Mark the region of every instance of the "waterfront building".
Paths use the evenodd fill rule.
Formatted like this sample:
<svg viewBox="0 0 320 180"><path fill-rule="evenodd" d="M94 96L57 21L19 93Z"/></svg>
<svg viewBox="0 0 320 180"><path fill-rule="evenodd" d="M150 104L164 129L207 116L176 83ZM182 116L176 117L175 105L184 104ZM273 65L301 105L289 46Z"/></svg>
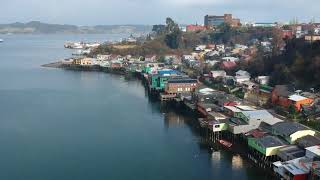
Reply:
<svg viewBox="0 0 320 180"><path fill-rule="evenodd" d="M259 138L248 138L248 146L264 155L266 157L273 156L277 154L280 148L281 148L287 145L285 142L278 138L274 136L266 135L268 136L266 136Z"/></svg>
<svg viewBox="0 0 320 180"><path fill-rule="evenodd" d="M149 74L157 74L157 71L160 69L162 69L166 66L162 63L146 63L144 69L143 67L143 72Z"/></svg>
<svg viewBox="0 0 320 180"><path fill-rule="evenodd" d="M244 134L249 132L255 129L258 129L262 124L266 129L271 131L271 126L277 123L281 122L283 121L271 115L268 111L264 110L252 110L244 111L238 108L233 107L225 106L226 111L230 114L234 114L233 119L232 117L229 121L229 131L234 134Z"/></svg>
<svg viewBox="0 0 320 180"><path fill-rule="evenodd" d="M305 37L305 41L312 42L316 41L320 41L320 35L306 35Z"/></svg>
<svg viewBox="0 0 320 180"><path fill-rule="evenodd" d="M112 60L111 63L111 68L117 69L118 68L122 68L123 67L123 63L121 61L117 60Z"/></svg>
<svg viewBox="0 0 320 180"><path fill-rule="evenodd" d="M303 148L312 147L310 146L320 145L320 137L316 136L307 135L307 136L302 137L298 139L297 138L297 143L299 147Z"/></svg>
<svg viewBox="0 0 320 180"><path fill-rule="evenodd" d="M162 69L157 71L157 74L149 74L149 88L152 90L163 91L165 87L168 80L173 77L176 77L180 74L176 71L171 69Z"/></svg>
<svg viewBox="0 0 320 180"><path fill-rule="evenodd" d="M148 62L155 62L157 60L157 56L155 55L146 55L145 57L145 61Z"/></svg>
<svg viewBox="0 0 320 180"><path fill-rule="evenodd" d="M289 122L281 122L274 124L272 127L272 132L273 134L281 137L291 144L295 143L297 140L298 139L308 135L314 136L315 135L315 131L310 129L307 127L299 123Z"/></svg>
<svg viewBox="0 0 320 180"><path fill-rule="evenodd" d="M167 84L165 88L165 92L168 94L179 94L187 92L194 92L198 84L198 82L196 79L186 78L188 77L185 77L181 78L173 78L169 80L168 80Z"/></svg>
<svg viewBox="0 0 320 180"><path fill-rule="evenodd" d="M305 150L301 148L296 145L292 145L284 147L278 150L280 151L277 154L277 155L282 162L287 161L303 157L305 156Z"/></svg>
<svg viewBox="0 0 320 180"><path fill-rule="evenodd" d="M255 121L260 122L258 121L263 122L271 126L275 124L283 121L275 117L266 110L251 110L247 111L241 111L238 115L240 116L237 118L240 118L247 122L253 122Z"/></svg>
<svg viewBox="0 0 320 180"><path fill-rule="evenodd" d="M94 65L93 64L93 58L78 58L73 60L73 64L77 65L88 66Z"/></svg>
<svg viewBox="0 0 320 180"><path fill-rule="evenodd" d="M307 180L308 178L308 174L310 173L310 169L311 169L313 165L313 161L310 159L303 157L301 158L299 158L284 162L278 161L273 163L273 169L274 171L277 175L279 177L286 180Z"/></svg>
<svg viewBox="0 0 320 180"><path fill-rule="evenodd" d="M213 120L208 123L209 125L209 129L213 131L211 132L219 132L226 131L228 128L227 119L216 119L218 120ZM216 113L217 117L219 117L218 113L217 115ZM216 117L215 115L214 117Z"/></svg>
<svg viewBox="0 0 320 180"><path fill-rule="evenodd" d="M313 146L306 148L306 157L312 159L318 159L319 161L320 155L320 145L315 145L317 146Z"/></svg>

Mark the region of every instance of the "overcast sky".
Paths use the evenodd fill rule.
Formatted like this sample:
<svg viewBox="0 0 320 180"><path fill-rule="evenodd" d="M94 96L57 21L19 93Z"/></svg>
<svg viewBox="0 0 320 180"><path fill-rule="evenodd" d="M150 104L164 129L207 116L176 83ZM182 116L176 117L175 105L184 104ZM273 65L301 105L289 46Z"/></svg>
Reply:
<svg viewBox="0 0 320 180"><path fill-rule="evenodd" d="M320 5L320 0L1 0L0 23L22 22L26 22L34 20L43 22L82 25L113 24L151 24L163 23L166 17L171 17L178 22L182 24L196 23L203 24L203 16L207 14L218 15L225 13L230 13L244 21L262 21L266 22L287 21L296 17L301 21L309 21L314 17L316 21L320 21L320 15L319 11Z"/></svg>

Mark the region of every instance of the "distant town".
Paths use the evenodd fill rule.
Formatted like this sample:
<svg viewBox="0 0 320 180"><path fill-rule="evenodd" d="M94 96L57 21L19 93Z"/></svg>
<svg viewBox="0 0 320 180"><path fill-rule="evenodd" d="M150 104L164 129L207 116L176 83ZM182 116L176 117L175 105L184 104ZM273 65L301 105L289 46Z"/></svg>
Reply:
<svg viewBox="0 0 320 180"><path fill-rule="evenodd" d="M187 109L197 115L201 130L207 138L209 143L219 143L228 149L239 146L246 151L240 152L257 166L271 171L274 176L280 179L320 179L320 173L320 82L320 23L311 22L305 23L299 23L296 19L289 23L275 23L265 22L243 23L231 14L225 14L221 16L211 15L204 16L204 25L196 24L180 26L168 17L165 25L154 25L151 33L140 37L131 36L118 42L65 42L65 48L75 49L73 56L44 66L84 71L97 71L123 74L127 76L139 78L143 81L150 95L165 103L173 103Z"/></svg>

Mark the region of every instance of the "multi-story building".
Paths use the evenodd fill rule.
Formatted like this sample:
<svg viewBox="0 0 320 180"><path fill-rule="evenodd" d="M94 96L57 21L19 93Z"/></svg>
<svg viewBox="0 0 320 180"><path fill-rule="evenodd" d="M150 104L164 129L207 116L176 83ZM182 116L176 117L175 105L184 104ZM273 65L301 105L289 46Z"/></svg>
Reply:
<svg viewBox="0 0 320 180"><path fill-rule="evenodd" d="M198 84L198 82L196 79L184 78L175 78L168 80L165 90L166 93L169 94L177 94L181 93L194 92Z"/></svg>
<svg viewBox="0 0 320 180"><path fill-rule="evenodd" d="M205 26L210 27L215 27L220 25L224 23L225 23L231 26L232 27L239 27L241 25L240 20L232 17L232 14L225 14L222 16L216 16L206 15L204 18L204 22Z"/></svg>

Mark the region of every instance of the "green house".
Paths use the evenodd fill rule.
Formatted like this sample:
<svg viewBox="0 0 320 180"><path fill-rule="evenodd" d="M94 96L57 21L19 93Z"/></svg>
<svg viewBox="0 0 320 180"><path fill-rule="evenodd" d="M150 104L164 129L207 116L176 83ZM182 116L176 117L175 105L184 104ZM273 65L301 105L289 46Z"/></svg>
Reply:
<svg viewBox="0 0 320 180"><path fill-rule="evenodd" d="M274 136L265 136L261 138L248 138L248 146L256 150L261 153L265 156L272 156L277 154L280 148L281 148L287 145L285 142Z"/></svg>
<svg viewBox="0 0 320 180"><path fill-rule="evenodd" d="M166 76L154 75L150 75L150 87L151 89L160 90L160 91L164 90L165 87L167 82L170 78L170 76Z"/></svg>

